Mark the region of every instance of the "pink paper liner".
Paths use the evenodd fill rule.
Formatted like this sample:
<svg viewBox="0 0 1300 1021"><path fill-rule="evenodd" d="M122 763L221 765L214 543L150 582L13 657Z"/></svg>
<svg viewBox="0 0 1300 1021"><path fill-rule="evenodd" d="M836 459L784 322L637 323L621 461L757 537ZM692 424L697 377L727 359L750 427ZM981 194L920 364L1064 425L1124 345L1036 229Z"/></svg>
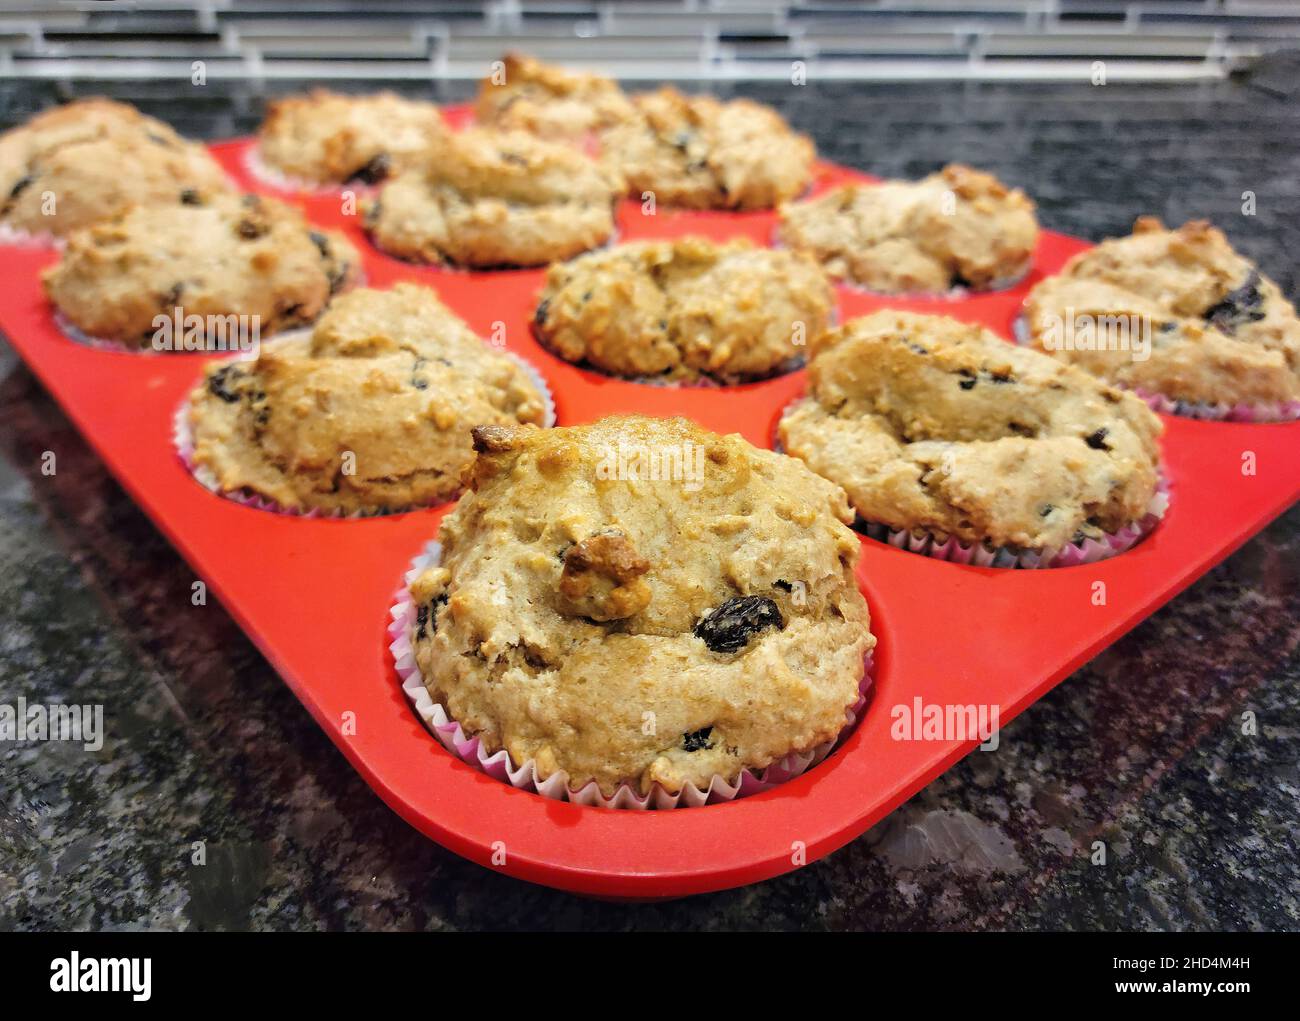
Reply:
<svg viewBox="0 0 1300 1021"><path fill-rule="evenodd" d="M196 462L193 434L188 415L192 400L188 393L174 414L172 425L173 446L183 467L198 483L214 494L252 508L296 517L350 519L391 515L441 504L421 504L389 508L367 508L351 512L339 510L328 512L316 508L304 509L287 507L248 488L233 490L224 489L209 468ZM509 351L499 351L522 367L542 396L545 407L544 428L555 427L557 417L553 394L545 379L537 368L521 356ZM270 343L304 332L292 331L273 338ZM253 360L251 355L239 355L229 361Z"/></svg>
<svg viewBox="0 0 1300 1021"><path fill-rule="evenodd" d="M637 810L686 808L729 801L764 791L802 774L825 759L853 728L861 717L873 679L874 651L867 654L857 700L846 711L846 725L837 737L804 753L792 753L759 771L744 769L734 784L717 774L703 790L690 783L675 795L657 784L647 796L625 783L607 798L594 780L575 790L568 786L568 774L561 770L542 780L533 759L517 765L505 749L489 754L477 736L471 736L426 691L410 639L417 611L408 589L418 575L441 558L441 545L433 539L413 561L404 578L404 584L395 592L388 630L392 657L403 691L416 713L440 744L463 761L498 780L551 799L596 807Z"/></svg>
<svg viewBox="0 0 1300 1021"><path fill-rule="evenodd" d="M998 568L1040 569L1077 566L1099 562L1128 551L1154 530L1166 513L1169 502L1169 486L1162 476L1143 518L1113 533L1105 533L1101 540L1085 538L1082 544L1068 543L1061 548L1037 551L1016 549L1011 547L990 547L983 543L966 545L952 535L943 541L931 533L892 528L882 523L860 519L859 529L871 538L887 543L894 547L952 563Z"/></svg>
<svg viewBox="0 0 1300 1021"><path fill-rule="evenodd" d="M953 535L942 540L930 532L894 528L884 523L857 517L854 528L871 538L905 550L948 562L985 567L1035 569L1077 566L1110 558L1131 549L1156 527L1167 511L1170 499L1170 486L1161 474L1145 516L1114 533L1104 533L1102 541L1086 537L1082 544L1068 543L1063 547L1038 551L1004 547L990 547L984 543L964 544ZM800 395L782 409L773 428L772 447L774 452L785 454L779 436L779 426L787 411L808 395Z"/></svg>
<svg viewBox="0 0 1300 1021"><path fill-rule="evenodd" d="M1254 404L1243 402L1232 404L1225 402L1192 402L1174 398L1142 387L1131 387L1119 382L1110 384L1130 392L1141 399L1155 412L1202 420L1238 423L1278 423L1300 420L1300 401L1286 401ZM1029 327L1023 312L1014 319L1012 326L1013 338L1018 346L1030 346Z"/></svg>

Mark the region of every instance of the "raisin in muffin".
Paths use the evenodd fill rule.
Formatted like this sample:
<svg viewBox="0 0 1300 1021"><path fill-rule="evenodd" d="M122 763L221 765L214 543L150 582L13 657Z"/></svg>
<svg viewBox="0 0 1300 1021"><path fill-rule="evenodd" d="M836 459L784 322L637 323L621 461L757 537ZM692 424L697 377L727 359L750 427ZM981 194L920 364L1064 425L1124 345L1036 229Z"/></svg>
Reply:
<svg viewBox="0 0 1300 1021"><path fill-rule="evenodd" d="M613 203L622 190L621 179L573 147L540 140L525 132L469 129L442 138L430 146L423 164L386 182L378 196L365 204L365 223L376 245L390 254L415 261L472 267L531 266L571 257L606 242L615 231Z"/></svg>
<svg viewBox="0 0 1300 1021"><path fill-rule="evenodd" d="M810 139L794 133L774 109L743 98L724 102L709 96L686 96L669 87L633 98L637 117L610 126L601 136L602 159L621 170L634 198L652 191L658 203L701 209L766 210L803 192L809 185L816 151Z"/></svg>
<svg viewBox="0 0 1300 1021"><path fill-rule="evenodd" d="M781 208L780 240L790 247L811 253L832 276L884 293L944 293L955 287L984 290L1008 284L1028 271L1037 242L1038 229L1032 201L1018 189L1009 189L991 175L961 165L951 165L917 182L892 181L844 185L809 201L789 204Z"/></svg>
<svg viewBox="0 0 1300 1021"><path fill-rule="evenodd" d="M778 431L785 450L845 489L855 509L866 521L992 546L1044 552L1116 532L1143 519L1157 491L1159 420L1140 400L1037 352L1011 345L980 326L949 319L887 310L851 321L825 335L814 348L808 371L809 394L784 412Z"/></svg>
<svg viewBox="0 0 1300 1021"><path fill-rule="evenodd" d="M594 780L607 797L625 782L645 794L656 784L671 793L761 767L835 739L858 695L865 655L874 645L867 608L853 575L860 548L842 491L789 458L752 447L739 437L711 434L689 422L628 416L562 429L479 428L470 491L441 525L442 562L419 575L410 587L417 610L411 639L422 678L433 699L491 751L505 748L518 766L532 759L542 781L562 770L574 791ZM664 467L674 457L680 472Z"/></svg>
<svg viewBox="0 0 1300 1021"><path fill-rule="evenodd" d="M147 347L156 339L157 317L175 315L210 317L245 316L265 336L314 321L333 295L356 283L360 264L358 254L340 233L313 231L295 208L255 195L221 195L199 203L169 206L134 207L122 216L71 236L61 260L42 274L46 294L72 326L94 337Z"/></svg>
<svg viewBox="0 0 1300 1021"><path fill-rule="evenodd" d="M118 215L133 205L173 205L233 190L224 172L201 144L183 139L172 128L126 104L93 97L46 111L0 137L0 224L31 235L52 234L58 237Z"/></svg>
<svg viewBox="0 0 1300 1021"><path fill-rule="evenodd" d="M193 447L192 462L220 491L253 494L289 510L335 513L373 513L447 501L460 490L462 473L474 457L470 430L477 425L544 424L547 400L519 363L485 344L426 287L400 283L389 291L359 289L342 296L326 311L309 335L287 337L263 347L257 360L212 365L192 397L188 414Z"/></svg>
<svg viewBox="0 0 1300 1021"><path fill-rule="evenodd" d="M631 243L550 266L534 322L539 340L560 357L620 376L693 382L708 378L729 382L765 377L795 366L807 340L827 328L834 305L833 291L815 263L804 255L756 247L743 239L720 245L696 237L675 241Z"/></svg>
<svg viewBox="0 0 1300 1021"><path fill-rule="evenodd" d="M632 104L613 80L591 74L572 72L546 64L526 56L512 53L502 58L499 83L491 75L482 81L476 105L477 123L504 129L526 130L545 139L562 139L577 142L585 141L614 124L626 121L636 116Z"/></svg>
<svg viewBox="0 0 1300 1021"><path fill-rule="evenodd" d="M390 92L359 96L344 95L317 88L306 95L290 96L270 103L259 133L260 157L267 166L289 177L316 184L342 183L353 180L372 185L418 162L429 141L447 130L437 106L430 102L407 99Z"/></svg>
<svg viewBox="0 0 1300 1021"><path fill-rule="evenodd" d="M1275 284L1231 248L1223 233L1201 220L1170 231L1156 218L1142 217L1129 237L1109 240L1070 259L1059 275L1039 283L1027 296L1025 321L1033 345L1117 385L1193 404L1273 404L1300 401L1300 317Z"/></svg>

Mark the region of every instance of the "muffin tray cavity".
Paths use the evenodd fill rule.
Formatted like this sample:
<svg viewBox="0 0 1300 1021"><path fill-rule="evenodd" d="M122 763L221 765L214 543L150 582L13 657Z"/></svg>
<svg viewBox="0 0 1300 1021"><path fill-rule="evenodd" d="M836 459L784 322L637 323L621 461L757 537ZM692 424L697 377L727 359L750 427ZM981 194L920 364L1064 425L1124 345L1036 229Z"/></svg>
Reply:
<svg viewBox="0 0 1300 1021"><path fill-rule="evenodd" d="M435 535L446 506L360 520L280 515L219 497L192 479L173 448L173 415L213 355L141 353L86 347L61 334L41 289L38 272L58 258L52 247L0 245L0 328L123 485L194 568L372 788L414 827L459 855L526 880L598 896L636 898L679 896L755 882L816 861L861 833L979 744L979 733L925 739L923 728L898 723L919 708L974 707L1003 724L1229 554L1300 497L1300 425L1211 422L1165 416L1164 469L1172 499L1165 519L1136 546L1102 563L1029 571L942 562L863 536L859 576L877 637L874 689L862 720L830 757L802 775L756 795L721 804L648 813L590 807L543 798L490 777L452 755L430 734L405 697L389 649L389 609L411 561ZM554 394L559 425L577 424L620 412L686 416L718 432L739 432L757 446L771 447L777 415L804 389L803 371L758 383L720 388L650 386L597 374L561 361L538 344L529 328L544 270L471 273L401 263L376 251L366 239L347 191L295 194L270 188L247 171L248 139L214 144L216 157L245 188L298 201L313 222L348 232L363 255L370 287L411 280L429 285L482 336L496 338L541 370ZM1044 232L1029 275L1007 291L952 298L898 299L837 287L840 321L887 306L943 314L985 324L1008 340L1026 291L1086 244ZM618 213L620 240L702 235L718 240L741 236L767 245L775 224L774 213L688 213L661 207L645 216L640 202L623 201ZM814 192L862 175L822 163Z"/></svg>

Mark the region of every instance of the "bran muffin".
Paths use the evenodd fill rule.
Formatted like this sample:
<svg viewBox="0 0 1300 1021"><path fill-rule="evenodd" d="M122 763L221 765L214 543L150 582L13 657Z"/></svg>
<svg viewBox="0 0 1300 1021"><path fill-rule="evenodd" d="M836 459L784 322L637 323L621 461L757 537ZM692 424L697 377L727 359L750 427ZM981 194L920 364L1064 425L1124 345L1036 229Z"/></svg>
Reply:
<svg viewBox="0 0 1300 1021"><path fill-rule="evenodd" d="M723 102L709 96L687 96L667 87L632 98L638 116L612 125L600 137L602 159L622 172L635 199L650 191L661 204L700 209L758 210L771 208L802 193L810 185L815 149L810 139L795 133L774 109L744 98Z"/></svg>
<svg viewBox="0 0 1300 1021"><path fill-rule="evenodd" d="M386 182L378 196L364 204L366 225L376 245L392 255L415 261L481 268L537 265L573 256L607 242L615 231L613 205L623 188L621 179L576 149L562 144L543 141L525 132L470 129L443 137L430 146L423 164Z"/></svg>
<svg viewBox="0 0 1300 1021"><path fill-rule="evenodd" d="M244 316L258 324L261 336L313 322L333 295L353 285L359 276L360 258L342 234L312 230L297 210L278 201L253 195L219 195L205 201L175 206L136 206L117 218L72 235L60 261L43 272L42 281L48 297L72 326L93 337L148 347L159 314L170 316L178 307L187 316Z"/></svg>
<svg viewBox="0 0 1300 1021"><path fill-rule="evenodd" d="M316 88L307 94L286 97L269 103L259 134L260 157L268 167L288 177L314 184L339 184L354 180L373 185L419 162L431 139L445 133L447 129L437 106L431 102L408 99L389 91L363 96L344 95Z"/></svg>
<svg viewBox="0 0 1300 1021"><path fill-rule="evenodd" d="M627 416L578 427L544 430L487 428L475 431L477 458L471 472L471 490L441 525L442 560L410 584L416 613L410 638L425 687L455 721L492 751L505 748L516 764L534 761L540 780L562 772L571 791L595 781L607 797L624 783L639 791L707 789L715 775L729 780L838 737L858 696L865 655L874 645L867 608L853 575L860 548L842 491L789 458L752 447L738 436L717 436L687 421ZM673 450L699 470L651 473L637 456L662 455Z"/></svg>
<svg viewBox="0 0 1300 1021"><path fill-rule="evenodd" d="M834 304L833 291L814 261L800 254L755 247L745 239L718 245L704 239L691 237L674 241L629 243L550 266L534 322L539 341L559 356L618 376L688 382L710 379L727 382L766 377L795 365L806 343L828 327Z"/></svg>
<svg viewBox="0 0 1300 1021"><path fill-rule="evenodd" d="M264 346L257 360L214 364L192 396L188 414L195 468L205 472L219 491L255 495L286 510L348 514L386 512L451 500L460 490L462 473L474 457L470 430L477 425L545 424L547 399L517 361L487 345L428 288L402 283L387 291L360 289L339 297L306 336L291 336Z"/></svg>
<svg viewBox="0 0 1300 1021"><path fill-rule="evenodd" d="M955 287L982 291L1004 285L1022 276L1030 267L1039 232L1032 202L1020 189L1009 189L991 175L955 164L916 182L892 181L844 185L814 199L782 206L779 239L790 247L811 253L831 276L884 293L944 293Z"/></svg>
<svg viewBox="0 0 1300 1021"><path fill-rule="evenodd" d="M1029 338L1035 347L1117 385L1196 405L1273 405L1300 402L1300 318L1275 283L1232 249L1224 234L1203 220L1169 231L1157 218L1141 217L1128 237L1108 240L1071 258L1059 275L1044 280L1030 292L1024 309ZM1085 341L1079 322L1093 326L1093 340ZM1114 323L1113 336L1103 337L1098 330Z"/></svg>
<svg viewBox="0 0 1300 1021"><path fill-rule="evenodd" d="M500 83L488 76L481 83L475 111L478 124L509 130L526 130L542 138L584 142L613 125L635 118L634 107L615 81L597 75L569 71L512 52L502 58Z"/></svg>
<svg viewBox="0 0 1300 1021"><path fill-rule="evenodd" d="M785 411L778 432L785 450L845 489L853 506L865 521L995 547L1047 552L1114 533L1144 518L1157 491L1160 421L1140 400L1063 363L1004 341L984 328L947 318L886 310L853 320L826 334L814 348L808 371L809 394Z"/></svg>
<svg viewBox="0 0 1300 1021"><path fill-rule="evenodd" d="M0 225L31 235L51 234L58 237L119 215L134 205L174 205L234 190L221 167L201 144L184 139L167 124L145 115L127 104L93 97L48 110L0 136Z"/></svg>

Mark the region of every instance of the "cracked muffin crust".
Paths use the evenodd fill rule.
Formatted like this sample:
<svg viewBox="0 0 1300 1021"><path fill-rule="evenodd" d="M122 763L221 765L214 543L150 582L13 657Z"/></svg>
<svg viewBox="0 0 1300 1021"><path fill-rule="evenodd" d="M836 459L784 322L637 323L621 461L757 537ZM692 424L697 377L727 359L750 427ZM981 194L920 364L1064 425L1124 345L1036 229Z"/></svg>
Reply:
<svg viewBox="0 0 1300 1021"><path fill-rule="evenodd" d="M234 190L221 167L201 144L184 139L167 124L147 116L127 104L92 97L46 111L0 136L0 224L34 235L49 234L60 236L121 214L132 205L175 205L197 197Z"/></svg>
<svg viewBox="0 0 1300 1021"><path fill-rule="evenodd" d="M395 256L416 261L482 268L537 265L570 257L605 243L615 231L613 204L624 188L620 178L576 149L562 144L542 141L525 132L470 129L442 137L430 146L424 163L386 183L378 196L364 203L366 225L378 247Z"/></svg>
<svg viewBox="0 0 1300 1021"><path fill-rule="evenodd" d="M481 82L475 110L478 123L496 128L525 130L543 138L582 142L614 124L629 120L636 115L632 104L615 81L596 75L570 71L544 63L524 55L511 53L502 57L502 80L499 85L489 76Z"/></svg>
<svg viewBox="0 0 1300 1021"><path fill-rule="evenodd" d="M260 156L266 165L290 177L318 184L342 183L353 180L372 185L418 162L429 141L447 130L438 107L434 103L405 98L389 91L359 96L344 95L323 89L315 89L304 95L290 96L268 103L267 113L259 131Z"/></svg>
<svg viewBox="0 0 1300 1021"><path fill-rule="evenodd" d="M257 360L211 365L202 384L193 392L188 414L193 440L193 464L209 470L223 492L252 492L289 510L353 513L385 512L450 500L460 491L462 473L474 457L470 430L476 425L543 424L546 406L543 396L520 364L487 345L428 288L400 283L388 291L361 289L339 297L307 336L288 337L263 347Z"/></svg>
<svg viewBox="0 0 1300 1021"><path fill-rule="evenodd" d="M541 780L563 770L575 791L594 779L607 797L624 782L647 794L655 784L676 793L689 783L706 790L715 774L734 782L744 768L759 768L837 737L857 696L866 654L874 645L867 608L853 575L860 549L843 492L787 457L752 447L738 436L718 436L685 421L626 416L568 429L478 429L470 490L441 525L442 561L419 575L410 587L417 610L410 640L427 690L449 715L493 750L505 748L517 764L535 760ZM674 452L699 468L674 479L662 462Z"/></svg>
<svg viewBox="0 0 1300 1021"><path fill-rule="evenodd" d="M1045 551L1117 531L1143 518L1157 489L1160 421L1140 400L1063 363L1004 341L984 328L947 318L886 310L851 321L825 335L814 349L808 372L809 393L783 414L778 433L785 450L845 489L858 514L867 521L1000 547Z"/></svg>
<svg viewBox="0 0 1300 1021"><path fill-rule="evenodd" d="M884 293L944 293L955 287L985 290L1011 283L1029 269L1039 234L1032 201L1019 189L1009 189L991 175L955 163L917 182L894 181L844 185L816 198L782 206L779 239L788 246L811 253L832 276Z"/></svg>
<svg viewBox="0 0 1300 1021"><path fill-rule="evenodd" d="M1223 233L1202 220L1169 231L1156 217L1140 217L1131 236L1106 241L1073 257L1058 275L1040 282L1026 299L1025 320L1033 346L1122 387L1145 390L1190 403L1264 403L1300 401L1300 317L1275 284L1232 248ZM1117 324L1115 337L1107 343L1080 342L1079 322ZM1148 357L1134 357L1136 330L1125 347L1118 326L1143 330L1149 343Z"/></svg>
<svg viewBox="0 0 1300 1021"><path fill-rule="evenodd" d="M659 91L632 97L637 117L614 124L601 135L601 159L620 169L634 198L651 191L661 204L701 209L767 210L802 193L810 185L815 149L810 139L795 133L773 108L743 98L722 102L710 96L686 96L667 86Z"/></svg>
<svg viewBox="0 0 1300 1021"><path fill-rule="evenodd" d="M175 206L135 207L120 217L71 236L60 261L41 275L46 294L72 325L92 336L147 347L156 330L155 318L180 308L185 316L247 316L259 325L261 337L315 321L332 296L355 284L361 266L358 254L340 233L311 230L298 210L275 200L252 195L218 195L208 200Z"/></svg>
<svg viewBox="0 0 1300 1021"><path fill-rule="evenodd" d="M717 245L700 237L674 241L630 243L550 266L534 322L539 340L560 357L620 376L692 382L708 377L727 382L766 377L795 365L807 342L827 329L834 306L833 291L814 261L796 253L757 248L744 239Z"/></svg>

